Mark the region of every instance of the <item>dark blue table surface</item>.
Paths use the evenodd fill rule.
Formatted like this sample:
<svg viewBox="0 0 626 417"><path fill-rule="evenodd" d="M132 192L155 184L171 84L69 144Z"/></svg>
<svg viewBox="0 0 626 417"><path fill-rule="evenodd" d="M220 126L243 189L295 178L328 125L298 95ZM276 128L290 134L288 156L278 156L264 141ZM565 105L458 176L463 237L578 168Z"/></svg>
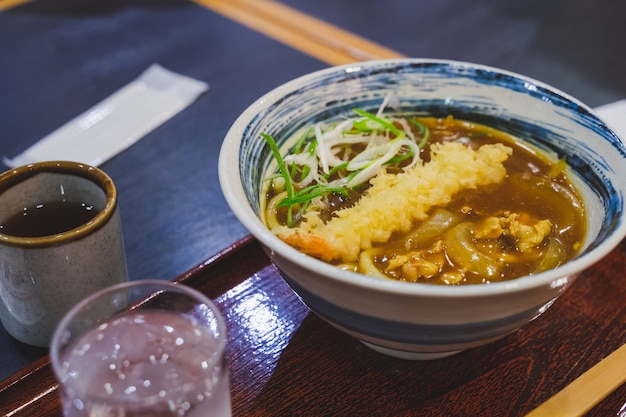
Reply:
<svg viewBox="0 0 626 417"><path fill-rule="evenodd" d="M228 208L220 190L217 175L217 159L222 139L233 121L245 108L266 91L296 76L325 67L322 63L263 36L191 2L174 0L150 1L92 0L39 0L0 13L0 154L13 157L41 138L131 81L152 63L209 83L209 90L193 104L125 151L101 166L113 179L118 189L130 279L150 278L172 279L247 234ZM0 327L0 381L46 353L43 349L31 348L15 341Z"/></svg>
<svg viewBox="0 0 626 417"><path fill-rule="evenodd" d="M173 279L248 233L226 206L217 179L217 155L225 133L238 114L263 93L288 80L328 65L199 6L185 0L37 0L0 13L0 155L12 157L132 80L152 63L209 83L210 90L189 107L101 167L115 180L119 193L130 278ZM626 43L626 3L621 0L479 1L448 0L436 1L372 0L282 0L289 5L410 56L456 59L496 66L524 74L556 86L593 107L626 97L626 59L623 54ZM0 327L0 379L4 379L46 352L17 343Z"/></svg>
<svg viewBox="0 0 626 417"><path fill-rule="evenodd" d="M535 78L562 90L593 107L626 98L626 3L622 0L529 0L525 1L505 0L439 0L435 1L377 0L280 0L286 4L409 56L423 58L455 59L499 67Z"/></svg>

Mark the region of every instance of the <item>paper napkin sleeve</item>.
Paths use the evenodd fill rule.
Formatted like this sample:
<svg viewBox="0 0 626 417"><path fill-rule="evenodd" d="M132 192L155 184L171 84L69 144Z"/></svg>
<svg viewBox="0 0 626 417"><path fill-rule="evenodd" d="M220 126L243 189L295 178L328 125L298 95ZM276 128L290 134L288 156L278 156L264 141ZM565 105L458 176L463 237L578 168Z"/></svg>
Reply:
<svg viewBox="0 0 626 417"><path fill-rule="evenodd" d="M200 95L208 90L208 84L168 70L154 63L137 78L90 109L62 126L39 141L19 155L11 159L3 157L3 161L9 168L47 160L66 160L80 162L95 166L99 165L130 146L192 103Z"/></svg>

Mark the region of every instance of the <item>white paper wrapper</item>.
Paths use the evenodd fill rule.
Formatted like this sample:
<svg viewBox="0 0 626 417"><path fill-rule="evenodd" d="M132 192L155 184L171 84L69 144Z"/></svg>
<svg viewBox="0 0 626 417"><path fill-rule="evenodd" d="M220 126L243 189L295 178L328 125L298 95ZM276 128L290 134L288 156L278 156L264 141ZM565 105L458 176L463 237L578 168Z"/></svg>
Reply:
<svg viewBox="0 0 626 417"><path fill-rule="evenodd" d="M3 158L3 162L10 167L14 167L47 160L64 160L80 162L95 166L99 165L135 143L148 133L192 103L197 97L208 89L208 84L167 70L157 64L153 64L137 78L84 113L75 118L40 140L22 153L11 159Z"/></svg>

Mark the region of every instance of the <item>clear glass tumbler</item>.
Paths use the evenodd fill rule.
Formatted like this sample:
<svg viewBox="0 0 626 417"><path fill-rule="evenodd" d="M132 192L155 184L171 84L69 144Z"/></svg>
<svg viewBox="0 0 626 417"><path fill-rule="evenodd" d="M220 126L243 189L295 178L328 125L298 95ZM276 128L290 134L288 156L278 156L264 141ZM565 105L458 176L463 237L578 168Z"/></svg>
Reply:
<svg viewBox="0 0 626 417"><path fill-rule="evenodd" d="M202 417L231 416L229 377L225 359L226 333L224 321L217 307L204 295L189 287L167 281L141 280L112 286L87 297L68 312L54 332L50 350L52 366L60 385L64 416L149 417L169 416Z"/></svg>

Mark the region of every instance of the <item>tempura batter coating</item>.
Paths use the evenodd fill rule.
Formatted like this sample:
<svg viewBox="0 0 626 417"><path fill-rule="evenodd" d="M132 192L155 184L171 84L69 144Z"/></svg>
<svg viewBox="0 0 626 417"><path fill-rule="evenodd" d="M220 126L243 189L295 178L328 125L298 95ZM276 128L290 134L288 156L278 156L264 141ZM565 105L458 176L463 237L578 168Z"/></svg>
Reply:
<svg viewBox="0 0 626 417"><path fill-rule="evenodd" d="M325 261L352 262L358 259L360 251L371 248L374 243L386 243L394 232L408 232L414 223L425 219L430 209L436 206L446 206L458 191L501 182L506 177L506 170L503 164L513 152L511 148L501 144L484 145L476 150L457 142L439 143L431 147L431 161L416 165L407 171L397 174L382 172L371 180L372 185L363 196L353 207L337 211L334 217L325 224L316 212L309 213L304 221L296 228L280 227L273 230L281 239L305 253Z"/></svg>

